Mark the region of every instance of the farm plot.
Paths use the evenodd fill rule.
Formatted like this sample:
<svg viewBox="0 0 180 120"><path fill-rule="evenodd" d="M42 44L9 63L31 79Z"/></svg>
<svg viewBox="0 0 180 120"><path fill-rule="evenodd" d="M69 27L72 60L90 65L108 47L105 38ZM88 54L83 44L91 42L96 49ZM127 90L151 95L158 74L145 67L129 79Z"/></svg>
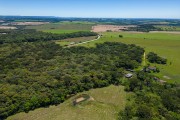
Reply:
<svg viewBox="0 0 180 120"><path fill-rule="evenodd" d="M111 32L115 32L119 31L126 30L130 27L136 27L133 25L124 26L110 25L95 25L97 26L93 26L92 29L93 32L107 32L107 31Z"/></svg>

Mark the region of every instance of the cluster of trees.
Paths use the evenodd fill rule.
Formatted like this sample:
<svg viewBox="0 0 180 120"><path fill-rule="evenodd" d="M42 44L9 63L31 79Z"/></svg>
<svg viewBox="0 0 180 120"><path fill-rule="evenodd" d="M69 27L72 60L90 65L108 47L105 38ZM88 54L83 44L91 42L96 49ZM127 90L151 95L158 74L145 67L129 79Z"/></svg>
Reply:
<svg viewBox="0 0 180 120"><path fill-rule="evenodd" d="M98 88L107 86L111 84L118 85L122 83L121 79L124 75L124 70L137 68L141 64L144 51L143 48L133 45L128 45L121 43L115 43L107 42L103 44L97 44L96 48L75 47L67 48L63 48L52 41L41 42L26 42L6 44L1 44L0 47L0 115L0 119L4 119L9 116L16 113L24 111L27 112L36 108L51 105L55 105L61 103L66 100L68 96L87 90L94 88Z"/></svg>
<svg viewBox="0 0 180 120"><path fill-rule="evenodd" d="M155 25L151 24L144 24L140 25L136 26L138 27L133 27L127 28L129 29L124 31L137 31L144 32L157 31L162 30L159 28L153 26Z"/></svg>
<svg viewBox="0 0 180 120"><path fill-rule="evenodd" d="M48 33L43 32L29 29L24 29L20 30L13 30L6 32L6 31L4 32L8 34L0 34L0 44L7 43L15 43L28 42L45 41L56 40L60 40L70 38L80 37L93 36L97 36L97 33L92 32L88 31L83 31L71 33L58 34Z"/></svg>
<svg viewBox="0 0 180 120"><path fill-rule="evenodd" d="M119 120L135 120L133 119L142 120L161 120L159 119L166 120L179 120L180 118L180 105L179 107L180 101L180 90L178 85L165 83L166 84L161 84L153 79L154 78L151 74L143 72L138 72L137 74L137 78L130 79L126 85L126 91L135 93L135 96L129 100L125 108L125 110L120 112L119 115Z"/></svg>
<svg viewBox="0 0 180 120"><path fill-rule="evenodd" d="M167 62L167 59L163 58L159 56L155 53L154 52L150 52L149 54L148 52L147 58L150 63L164 64L168 63Z"/></svg>

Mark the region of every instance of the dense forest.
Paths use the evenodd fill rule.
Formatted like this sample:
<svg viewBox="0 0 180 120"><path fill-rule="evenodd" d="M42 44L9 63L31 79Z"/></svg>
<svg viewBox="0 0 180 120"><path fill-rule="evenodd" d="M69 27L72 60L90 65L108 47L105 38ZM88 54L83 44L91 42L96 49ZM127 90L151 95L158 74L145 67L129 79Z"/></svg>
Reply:
<svg viewBox="0 0 180 120"><path fill-rule="evenodd" d="M83 31L71 33L58 34L48 33L43 32L29 29L22 29L17 30L9 30L11 31L5 30L1 30L0 33L7 33L5 34L0 34L0 44L7 43L15 43L28 42L45 41L56 40L60 40L70 38L80 37L95 36L98 34L96 33L87 31Z"/></svg>
<svg viewBox="0 0 180 120"><path fill-rule="evenodd" d="M13 114L24 111L27 112L36 108L51 105L62 103L65 100L70 96L77 93L94 88L98 88L107 86L111 84L118 85L122 83L122 78L124 74L125 69L132 69L136 68L141 65L144 49L140 47L133 45L128 45L121 43L113 43L107 42L103 44L99 44L94 48L77 47L65 48L60 47L62 46L57 45L51 41L45 42L26 42L6 44L1 44L0 47L0 115L0 119L3 119Z"/></svg>

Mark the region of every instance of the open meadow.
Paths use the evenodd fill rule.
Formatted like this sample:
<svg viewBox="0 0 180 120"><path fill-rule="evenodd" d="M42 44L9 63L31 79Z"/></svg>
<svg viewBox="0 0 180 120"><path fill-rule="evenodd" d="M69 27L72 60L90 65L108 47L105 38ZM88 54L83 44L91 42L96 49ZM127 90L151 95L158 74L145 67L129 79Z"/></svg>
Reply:
<svg viewBox="0 0 180 120"><path fill-rule="evenodd" d="M77 22L71 22L66 21L62 22L54 23L47 24L36 26L28 26L25 28L30 29L35 29L39 31L41 31L55 33L59 34L64 33L71 33L81 31L90 31L93 25L95 25L95 23L87 22L81 22L75 21Z"/></svg>
<svg viewBox="0 0 180 120"><path fill-rule="evenodd" d="M82 46L90 47L94 47L96 43L101 43L109 41L110 42L120 42L130 44L135 44L145 48L146 52L147 53L152 51L158 54L163 57L168 59L168 64L166 65L160 65L154 64L154 65L159 67L161 72L156 75L160 77L160 78L167 81L172 82L176 81L176 82L180 83L180 69L179 71L180 65L180 34L160 33L147 33L129 32L107 32L103 33L100 33L103 35L100 40L91 42L92 43L83 44ZM123 38L120 38L119 35L123 35Z"/></svg>
<svg viewBox="0 0 180 120"><path fill-rule="evenodd" d="M58 40L54 43L61 45L62 46L66 46L71 44L72 43L79 43L87 41L92 40L97 38L97 36L92 36L88 37L83 37L73 38L61 40Z"/></svg>
<svg viewBox="0 0 180 120"><path fill-rule="evenodd" d="M111 85L111 86L103 88L95 89L81 93L67 100L63 103L57 106L51 106L47 108L40 108L35 110L28 113L20 113L10 117L6 120L116 120L118 115L119 111L124 109L126 102L126 98L131 96L124 91L124 87L122 86L115 86ZM94 99L90 101L86 101L76 106L74 106L72 102L74 98L81 94L87 94L93 98Z"/></svg>

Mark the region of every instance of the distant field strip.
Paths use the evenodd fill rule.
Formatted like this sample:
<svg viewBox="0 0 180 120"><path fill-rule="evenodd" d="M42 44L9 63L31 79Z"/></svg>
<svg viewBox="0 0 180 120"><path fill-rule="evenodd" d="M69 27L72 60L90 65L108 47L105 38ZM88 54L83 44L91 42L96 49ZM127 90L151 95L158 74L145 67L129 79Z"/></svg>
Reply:
<svg viewBox="0 0 180 120"><path fill-rule="evenodd" d="M80 31L91 31L92 26L96 24L95 23L85 22L60 22L56 23L52 23L43 25L35 26L28 26L25 28L30 29L35 29L39 31L49 32L54 33L62 34L63 33L70 33Z"/></svg>

